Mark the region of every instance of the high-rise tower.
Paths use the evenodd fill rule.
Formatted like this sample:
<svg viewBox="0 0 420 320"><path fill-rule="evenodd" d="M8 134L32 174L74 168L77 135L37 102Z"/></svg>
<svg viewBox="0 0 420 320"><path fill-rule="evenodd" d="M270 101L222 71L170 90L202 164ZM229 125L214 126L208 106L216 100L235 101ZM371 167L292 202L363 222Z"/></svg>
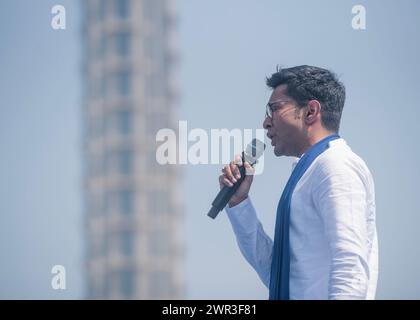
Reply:
<svg viewBox="0 0 420 320"><path fill-rule="evenodd" d="M175 18L172 0L82 0L81 3L84 15L83 30L83 59L84 99L83 112L84 128L83 141L85 214L86 218L86 273L88 298L110 298L159 299L184 298L183 261L184 252L182 239L183 215L181 196L179 192L179 171L173 166L161 166L156 161L156 132L161 128L174 128L176 119L177 91L173 75L176 59L174 43Z"/></svg>

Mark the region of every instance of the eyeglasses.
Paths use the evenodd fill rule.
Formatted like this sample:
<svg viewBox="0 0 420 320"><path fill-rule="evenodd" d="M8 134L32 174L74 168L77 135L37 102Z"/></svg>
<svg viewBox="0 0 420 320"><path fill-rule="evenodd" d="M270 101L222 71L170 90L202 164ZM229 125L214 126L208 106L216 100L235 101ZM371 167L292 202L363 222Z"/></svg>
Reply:
<svg viewBox="0 0 420 320"><path fill-rule="evenodd" d="M267 118L268 116L271 120L274 112L276 111L286 104L292 101L290 100L286 100L280 99L272 102L267 103L266 108L266 112L265 116Z"/></svg>

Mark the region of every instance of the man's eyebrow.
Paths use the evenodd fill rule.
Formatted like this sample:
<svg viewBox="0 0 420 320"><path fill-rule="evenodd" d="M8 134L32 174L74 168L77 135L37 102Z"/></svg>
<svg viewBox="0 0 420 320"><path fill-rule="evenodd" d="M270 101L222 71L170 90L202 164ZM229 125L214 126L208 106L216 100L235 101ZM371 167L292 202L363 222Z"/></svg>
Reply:
<svg viewBox="0 0 420 320"><path fill-rule="evenodd" d="M288 99L286 98L278 98L280 99L276 99L268 102L269 105L275 104L276 103L288 101Z"/></svg>

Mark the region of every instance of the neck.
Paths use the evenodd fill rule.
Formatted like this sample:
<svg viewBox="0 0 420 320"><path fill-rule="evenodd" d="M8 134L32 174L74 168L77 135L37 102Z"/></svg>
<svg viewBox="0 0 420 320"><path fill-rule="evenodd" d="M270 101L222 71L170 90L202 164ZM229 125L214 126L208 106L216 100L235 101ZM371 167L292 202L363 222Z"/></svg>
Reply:
<svg viewBox="0 0 420 320"><path fill-rule="evenodd" d="M335 134L335 132L330 131L326 130L322 130L318 132L309 132L307 136L307 138L298 152L298 157L300 157L312 146L327 137L333 134Z"/></svg>

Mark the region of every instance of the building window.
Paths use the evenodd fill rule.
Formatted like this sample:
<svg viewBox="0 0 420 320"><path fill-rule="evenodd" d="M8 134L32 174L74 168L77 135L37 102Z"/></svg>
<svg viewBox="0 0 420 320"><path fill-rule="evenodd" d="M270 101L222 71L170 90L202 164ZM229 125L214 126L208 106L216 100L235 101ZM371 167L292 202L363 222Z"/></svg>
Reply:
<svg viewBox="0 0 420 320"><path fill-rule="evenodd" d="M101 156L96 154L90 154L87 160L88 162L88 176L91 177L96 177L102 174L103 167L102 164Z"/></svg>
<svg viewBox="0 0 420 320"><path fill-rule="evenodd" d="M85 44L84 51L85 49L86 57L88 57L89 59L93 59L95 58L96 50L95 52L96 48L94 41L93 41L89 40L91 41L86 41ZM84 66L85 69L88 66Z"/></svg>
<svg viewBox="0 0 420 320"><path fill-rule="evenodd" d="M102 159L103 161L103 175L105 176L111 174L113 169L113 163L112 154L109 152L104 152Z"/></svg>
<svg viewBox="0 0 420 320"><path fill-rule="evenodd" d="M106 97L107 89L107 81L106 76L102 76L100 80L100 95L103 99L104 98Z"/></svg>
<svg viewBox="0 0 420 320"><path fill-rule="evenodd" d="M105 35L101 36L98 48L98 56L102 58L104 58L106 57L107 47L107 39Z"/></svg>
<svg viewBox="0 0 420 320"><path fill-rule="evenodd" d="M144 18L150 21L152 21L156 22L161 20L163 15L161 14L165 11L163 5L165 4L161 1L149 0L144 0L143 2L143 6Z"/></svg>
<svg viewBox="0 0 420 320"><path fill-rule="evenodd" d="M108 192L105 192L102 201L103 209L104 214L108 214L112 213L113 209L112 204L112 194L109 190Z"/></svg>
<svg viewBox="0 0 420 320"><path fill-rule="evenodd" d="M124 33L118 33L115 37L116 52L118 56L122 57L126 57L129 55L130 51L130 34L126 32L122 32Z"/></svg>
<svg viewBox="0 0 420 320"><path fill-rule="evenodd" d="M116 77L117 93L121 95L122 96L126 96L130 94L131 92L131 76L129 72L125 71L117 74Z"/></svg>
<svg viewBox="0 0 420 320"><path fill-rule="evenodd" d="M132 271L125 270L127 271L124 271L120 272L119 277L120 290L122 295L127 298L133 297L135 293L135 273Z"/></svg>
<svg viewBox="0 0 420 320"><path fill-rule="evenodd" d="M148 204L149 214L153 216L167 214L168 212L169 193L167 191L161 190L153 190L155 191L150 191L148 195Z"/></svg>
<svg viewBox="0 0 420 320"><path fill-rule="evenodd" d="M105 117L104 124L104 132L111 134L117 133L121 135L127 135L132 133L133 125L133 114L132 110L123 109L118 111L107 113Z"/></svg>
<svg viewBox="0 0 420 320"><path fill-rule="evenodd" d="M106 0L99 0L98 11L98 19L99 21L103 20L106 16L107 10L106 6L108 1Z"/></svg>
<svg viewBox="0 0 420 320"><path fill-rule="evenodd" d="M119 173L123 175L127 175L132 173L133 171L133 152L129 150L125 150L118 153L118 159Z"/></svg>
<svg viewBox="0 0 420 320"><path fill-rule="evenodd" d="M116 12L118 17L121 18L126 18L129 16L130 12L130 1L128 0L114 0L114 3L116 7Z"/></svg>
<svg viewBox="0 0 420 320"><path fill-rule="evenodd" d="M121 253L125 256L132 256L134 252L135 244L135 235L133 231L124 231L121 235L120 241L121 247Z"/></svg>
<svg viewBox="0 0 420 320"><path fill-rule="evenodd" d="M104 123L104 133L105 135L110 134L112 134L114 129L114 120L113 113L111 112L109 113L105 113L104 118L105 116Z"/></svg>
<svg viewBox="0 0 420 320"><path fill-rule="evenodd" d="M86 201L86 209L88 214L91 215L98 215L103 213L102 202L102 195L97 192L89 191L87 192Z"/></svg>
<svg viewBox="0 0 420 320"><path fill-rule="evenodd" d="M103 127L104 133L111 134L117 133L121 135L127 135L131 133L133 128L133 111L125 109L120 111L110 112L105 114L105 118L103 122Z"/></svg>
<svg viewBox="0 0 420 320"><path fill-rule="evenodd" d="M124 190L119 192L119 208L121 213L126 215L131 214L134 212L134 192L130 190Z"/></svg>
<svg viewBox="0 0 420 320"><path fill-rule="evenodd" d="M100 249L102 257L103 256L107 256L112 249L112 242L110 234L107 232L105 232L102 237L101 249Z"/></svg>
<svg viewBox="0 0 420 320"><path fill-rule="evenodd" d="M165 79L159 69L161 67L159 66L155 68L150 73L146 75L148 81L144 84L146 92L148 98L154 99L159 98L164 98L165 94L165 90L164 90L163 86L165 82L164 79ZM162 64L162 60L154 59L153 65L154 64ZM157 58L157 56L154 57Z"/></svg>
<svg viewBox="0 0 420 320"><path fill-rule="evenodd" d="M133 160L134 156L134 152L131 150L121 150L116 152L114 151L106 152L102 158L103 162L103 175L128 175L133 173L134 169L134 162Z"/></svg>
<svg viewBox="0 0 420 320"><path fill-rule="evenodd" d="M125 135L130 134L132 131L132 121L133 113L128 110L125 110L117 112L117 122L119 133Z"/></svg>
<svg viewBox="0 0 420 320"><path fill-rule="evenodd" d="M93 99L96 98L97 92L96 90L97 86L97 80L93 78L88 82L87 94L88 96L89 97Z"/></svg>

